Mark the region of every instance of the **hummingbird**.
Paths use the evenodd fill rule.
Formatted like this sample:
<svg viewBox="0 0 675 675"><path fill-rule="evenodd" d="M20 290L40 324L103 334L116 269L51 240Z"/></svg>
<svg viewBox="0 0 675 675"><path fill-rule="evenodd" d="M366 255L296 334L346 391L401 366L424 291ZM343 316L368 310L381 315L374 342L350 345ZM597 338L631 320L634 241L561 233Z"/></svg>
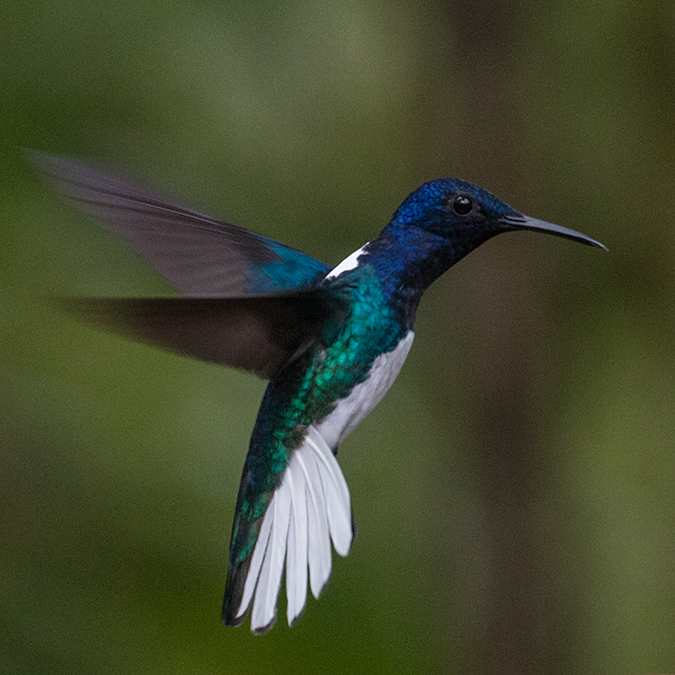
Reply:
<svg viewBox="0 0 675 675"><path fill-rule="evenodd" d="M119 335L200 360L247 371L269 381L253 429L241 479L232 530L222 616L225 626L239 626L251 613L250 628L259 635L274 626L284 570L288 625L295 623L305 609L309 589L317 599L331 577L332 547L340 556L348 555L354 535L350 492L336 457L339 445L382 398L397 377L412 345L418 302L429 285L463 257L497 234L521 230L550 234L604 249L601 243L577 231L526 216L481 187L459 179L444 178L428 181L408 195L379 234L333 268L287 245L166 200L145 189L69 157L29 151L30 158L67 202L94 218L175 287L178 297L72 298L63 301L64 306L82 320Z"/></svg>

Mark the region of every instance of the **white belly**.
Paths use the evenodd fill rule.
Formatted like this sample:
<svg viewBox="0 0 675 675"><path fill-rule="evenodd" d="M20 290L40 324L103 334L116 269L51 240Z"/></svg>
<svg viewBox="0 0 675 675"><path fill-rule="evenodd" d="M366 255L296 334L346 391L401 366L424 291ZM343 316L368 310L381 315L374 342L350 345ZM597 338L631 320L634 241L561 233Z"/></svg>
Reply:
<svg viewBox="0 0 675 675"><path fill-rule="evenodd" d="M354 387L349 396L339 401L336 407L316 428L331 449L337 447L347 436L367 415L379 402L390 387L399 373L412 345L414 334L412 330L406 335L392 351L380 355L374 362L368 379Z"/></svg>

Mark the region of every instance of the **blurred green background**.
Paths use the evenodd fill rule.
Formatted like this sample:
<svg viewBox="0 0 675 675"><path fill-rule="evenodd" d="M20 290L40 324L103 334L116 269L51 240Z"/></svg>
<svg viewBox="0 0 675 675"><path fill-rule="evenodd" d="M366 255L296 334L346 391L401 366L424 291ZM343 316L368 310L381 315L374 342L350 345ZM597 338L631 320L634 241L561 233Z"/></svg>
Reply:
<svg viewBox="0 0 675 675"><path fill-rule="evenodd" d="M536 1L467 0L463 2L283 0L279 2L4 0L0 18L0 671L4 673L673 673L675 668L675 9L672 0ZM59 201L22 159L18 146L97 158L190 205L287 242L333 265L377 233L410 190L436 176L458 176L483 185L525 213L586 232L609 245L610 253L523 232L493 239L435 284L420 305L415 346L397 383L377 409L341 447L340 459L352 493L358 536L347 560L335 559L331 582L319 602L311 600L298 626L287 629L282 600L278 625L265 638L252 637L247 627L225 631L219 621L230 527L242 463L264 383L246 375L193 362L101 334L56 315L43 300L54 294L164 294L170 288L115 240Z"/></svg>

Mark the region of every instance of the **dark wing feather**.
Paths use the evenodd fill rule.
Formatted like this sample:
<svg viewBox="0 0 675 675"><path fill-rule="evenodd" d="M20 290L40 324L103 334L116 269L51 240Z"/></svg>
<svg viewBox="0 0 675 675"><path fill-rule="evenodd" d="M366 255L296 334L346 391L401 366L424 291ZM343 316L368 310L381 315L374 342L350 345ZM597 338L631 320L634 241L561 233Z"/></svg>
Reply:
<svg viewBox="0 0 675 675"><path fill-rule="evenodd" d="M263 378L271 378L290 360L319 339L324 320L341 307L341 299L323 291L310 289L281 295L240 298L80 298L59 300L58 304L79 319L119 335L204 361L250 371Z"/></svg>
<svg viewBox="0 0 675 675"><path fill-rule="evenodd" d="M83 212L96 218L102 227L122 240L126 245L147 262L182 294L200 297L274 293L310 285L327 274L331 268L312 257L274 240L226 223L160 198L124 180L107 174L67 157L27 150L29 157L67 201Z"/></svg>

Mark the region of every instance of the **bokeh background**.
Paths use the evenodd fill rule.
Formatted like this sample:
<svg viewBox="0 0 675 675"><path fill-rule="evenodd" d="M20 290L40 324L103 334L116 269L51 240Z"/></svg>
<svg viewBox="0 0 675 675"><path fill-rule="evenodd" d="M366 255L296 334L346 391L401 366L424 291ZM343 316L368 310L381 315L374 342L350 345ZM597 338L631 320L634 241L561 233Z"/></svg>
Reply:
<svg viewBox="0 0 675 675"><path fill-rule="evenodd" d="M335 1L94 0L3 0L0 27L0 672L11 674L46 673L673 673L675 669L675 8L671 0L453 1L377 0ZM358 536L348 559L335 559L331 582L319 602L311 600L298 626L287 629L282 600L278 625L264 638L219 623L232 515L241 468L264 383L250 376L189 361L101 334L54 313L44 298L61 294L169 294L171 290L118 242L56 199L21 156L19 146L99 159L190 205L296 246L333 265L377 233L406 194L427 179L455 175L483 185L525 213L586 232L607 244L610 253L527 232L495 238L430 288L419 309L416 343L398 382L377 409L341 447L340 460L351 488Z"/></svg>

